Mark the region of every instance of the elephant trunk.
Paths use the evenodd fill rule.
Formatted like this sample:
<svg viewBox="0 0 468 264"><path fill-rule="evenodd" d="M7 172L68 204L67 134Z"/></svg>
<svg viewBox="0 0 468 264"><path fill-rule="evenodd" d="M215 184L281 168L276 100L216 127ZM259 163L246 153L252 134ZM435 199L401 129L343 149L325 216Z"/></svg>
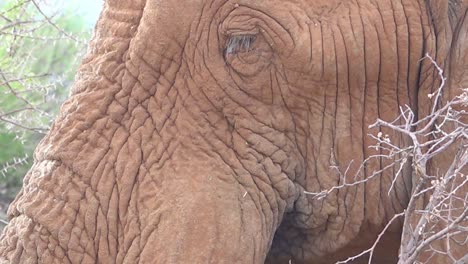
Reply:
<svg viewBox="0 0 468 264"><path fill-rule="evenodd" d="M188 166L177 164L171 169L164 171L166 182L161 183L162 187L156 195L161 198L145 200L158 201L154 204L148 204L148 214L139 221L145 222L142 237L146 243L141 248L140 262L145 263L263 263L271 242L273 234L272 229L267 227L272 223L267 216L269 208L255 202L255 199L233 178L225 176L228 174L219 175L220 169L205 164L197 166L192 163ZM141 204L150 203L141 198Z"/></svg>
<svg viewBox="0 0 468 264"><path fill-rule="evenodd" d="M115 175L111 165L98 165L92 178L75 165L57 161L42 161L36 163L25 179L25 187L10 209L11 224L6 227L3 236L11 239L1 239L0 252L3 260L16 263L32 260L42 263L66 263L104 261L112 259L117 263L263 263L270 246L276 226L272 221L271 205L258 200L262 194L255 190L242 186L234 176L222 167L211 166L208 158L190 160L190 164L169 162L164 168L150 172L143 163L135 170L132 165L140 163L141 156L134 154L135 162L115 163ZM180 161L184 152L182 148L174 153L174 160ZM37 252L36 245L49 245ZM41 236L48 233L48 241L44 243ZM127 156L123 149L120 155Z"/></svg>

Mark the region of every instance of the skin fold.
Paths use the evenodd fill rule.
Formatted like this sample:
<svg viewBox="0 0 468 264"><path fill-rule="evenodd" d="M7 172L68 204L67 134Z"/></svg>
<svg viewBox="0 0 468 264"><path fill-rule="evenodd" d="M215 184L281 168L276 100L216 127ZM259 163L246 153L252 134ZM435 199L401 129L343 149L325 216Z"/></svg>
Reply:
<svg viewBox="0 0 468 264"><path fill-rule="evenodd" d="M375 159L359 171L359 166L368 156L382 154L370 146L376 143L368 134L387 133L393 144L407 147L410 139L387 129L367 128L379 118L389 121L399 116L399 106L408 105L420 116L428 113L431 101L426 95L438 88L437 72L428 60L421 60L427 52L445 69L451 96L468 86L468 24L466 0L261 0L257 1L195 0L107 0L71 94L48 134L36 149L34 165L24 179L24 186L9 209L10 222L2 234L0 245L0 263L334 263L367 249L392 217L407 207L413 186L411 163L406 166L388 195L397 166L363 184L338 190L319 200L304 193L326 190L341 183L339 170L363 180L375 171L391 164L393 160ZM382 239L374 255L375 263L397 263L402 224L396 221ZM433 162L432 168L444 168L447 161L440 159ZM431 259L437 263L448 263L441 259ZM363 257L353 263L368 262Z"/></svg>

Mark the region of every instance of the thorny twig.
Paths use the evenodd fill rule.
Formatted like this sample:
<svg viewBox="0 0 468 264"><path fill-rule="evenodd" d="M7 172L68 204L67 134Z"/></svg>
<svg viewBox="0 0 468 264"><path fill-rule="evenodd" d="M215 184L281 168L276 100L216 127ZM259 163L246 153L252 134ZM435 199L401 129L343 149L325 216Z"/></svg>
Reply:
<svg viewBox="0 0 468 264"><path fill-rule="evenodd" d="M1 168L0 172L0 174L1 172L4 177L8 171L8 170L16 168L18 165L22 165L27 163L29 158L30 157L26 154L24 157L20 158L14 158L12 162L8 162Z"/></svg>
<svg viewBox="0 0 468 264"><path fill-rule="evenodd" d="M63 76L49 72L37 65L43 60L47 60L46 69L55 67L59 64L51 58L48 54L62 58L69 56L65 53L84 49L85 42L54 21L62 21L55 18L63 18L67 13L58 10L53 14L48 14L50 9L45 9L41 0L21 0L19 1L7 1L0 11L0 134L16 135L14 142L18 140L21 144L32 139L37 142L47 131L53 112L58 106L56 96L61 94L54 92L64 86L61 82ZM22 158L14 158L10 161L0 160L0 173L9 176L19 167L24 166L29 157L27 156ZM48 49L43 57L41 54L45 42L49 45L59 45L64 44L74 49L57 50L63 54L50 53ZM61 40L68 40L63 42L55 42ZM76 57L73 53L70 57Z"/></svg>
<svg viewBox="0 0 468 264"><path fill-rule="evenodd" d="M67 32L65 31L52 21L48 15L44 13L40 7L35 0L31 0L31 1L37 9L40 14L46 19L48 23L52 26L58 31L62 34L75 41L78 43L84 44L84 42L83 41L76 38Z"/></svg>

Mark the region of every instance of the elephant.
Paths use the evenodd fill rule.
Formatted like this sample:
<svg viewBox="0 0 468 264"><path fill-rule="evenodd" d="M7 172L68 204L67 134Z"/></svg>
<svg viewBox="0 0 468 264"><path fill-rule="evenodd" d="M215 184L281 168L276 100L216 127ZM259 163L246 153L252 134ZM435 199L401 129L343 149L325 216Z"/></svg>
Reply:
<svg viewBox="0 0 468 264"><path fill-rule="evenodd" d="M414 169L409 162L401 168L401 177L395 177L395 170L388 170L364 183L337 190L320 199L310 195L340 184L339 171L346 171L362 180L391 162L381 159L370 162L360 171L359 164L379 152L370 147L377 141L367 135L387 134L393 144L404 147L411 143L408 138L386 128L369 128L377 119L393 120L400 115L400 106L407 105L420 117L430 112L431 100L427 95L435 91L440 83L434 66L422 57L430 53L447 75L447 94L457 94L461 87L468 87L468 2L463 0L191 0L104 0L104 6L69 97L62 106L50 130L35 150L33 166L25 177L22 189L9 208L9 222L0 239L0 263L333 263L359 253L369 247L394 215L405 211L414 187ZM398 220L391 225L380 240L373 257L374 263L397 263L403 221ZM430 170L446 168L445 159L431 161ZM451 246L454 251L466 253L466 248ZM433 259L434 263L448 263L448 259ZM352 263L367 262L365 255Z"/></svg>

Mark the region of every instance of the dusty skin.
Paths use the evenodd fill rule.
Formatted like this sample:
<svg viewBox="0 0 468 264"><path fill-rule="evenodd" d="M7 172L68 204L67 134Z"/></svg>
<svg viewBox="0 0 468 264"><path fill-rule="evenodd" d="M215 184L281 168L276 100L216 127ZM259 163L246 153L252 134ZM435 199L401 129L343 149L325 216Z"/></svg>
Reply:
<svg viewBox="0 0 468 264"><path fill-rule="evenodd" d="M221 0L107 0L69 99L64 104L51 130L36 149L34 165L25 178L22 190L9 209L10 222L3 232L0 244L0 263L290 263L332 263L366 249L392 217L406 208L413 186L411 165L406 166L391 192L386 195L394 176L391 169L367 183L333 192L321 201L303 192L318 192L339 184L339 176L331 165L355 174L360 162L377 152L369 146L376 142L366 134L377 134L380 130L367 127L377 119L392 120L399 115L398 106L407 104L421 116L428 113L431 103L427 95L437 89L439 82L436 71L429 61L420 59L427 53L434 57L448 77L448 94L455 95L461 87L468 87L468 20L466 0ZM402 222L393 225L375 253L375 263L396 263ZM361 180L392 161L380 159L371 163L357 175ZM389 130L383 130L396 145L409 145L408 139ZM432 170L444 169L444 159L433 160ZM467 254L466 249L451 243L455 255ZM452 263L447 260L432 258L433 263Z"/></svg>

